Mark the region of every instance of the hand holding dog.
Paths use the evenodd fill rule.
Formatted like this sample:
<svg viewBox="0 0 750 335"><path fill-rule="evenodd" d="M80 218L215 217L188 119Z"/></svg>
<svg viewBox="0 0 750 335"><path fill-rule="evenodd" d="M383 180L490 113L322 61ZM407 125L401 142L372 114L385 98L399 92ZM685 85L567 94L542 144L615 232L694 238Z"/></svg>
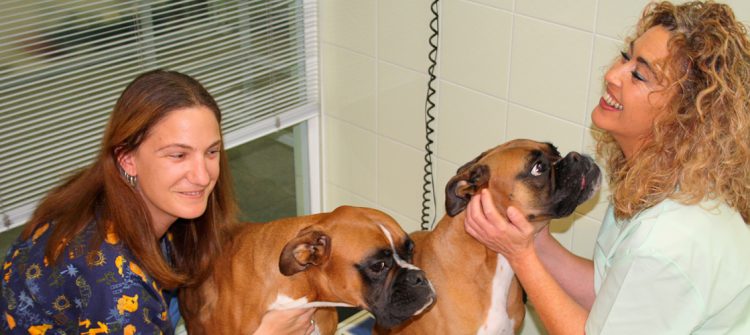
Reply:
<svg viewBox="0 0 750 335"><path fill-rule="evenodd" d="M282 334L297 335L302 334L309 335L313 333L315 329L315 325L312 319L315 309L312 308L308 309L269 310L263 315L260 326L253 334L256 335L275 335Z"/></svg>
<svg viewBox="0 0 750 335"><path fill-rule="evenodd" d="M490 249L504 256L512 264L517 259L534 252L534 240L535 234L533 226L517 208L511 206L507 210L507 220L495 207L491 193L484 188L470 200L466 210L465 228L468 233Z"/></svg>

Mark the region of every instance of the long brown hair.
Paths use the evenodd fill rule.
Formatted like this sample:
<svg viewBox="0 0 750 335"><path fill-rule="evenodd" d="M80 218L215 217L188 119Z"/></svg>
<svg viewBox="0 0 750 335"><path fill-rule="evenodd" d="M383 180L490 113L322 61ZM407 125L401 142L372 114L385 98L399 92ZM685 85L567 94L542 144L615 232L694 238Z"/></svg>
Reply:
<svg viewBox="0 0 750 335"><path fill-rule="evenodd" d="M206 107L214 113L217 123L221 124L221 113L215 100L199 82L187 75L172 71L155 70L139 75L128 85L116 103L103 137L101 149L98 156L91 165L75 174L45 197L22 233L22 238L27 239L38 226L54 221L53 230L44 253L51 262L56 261L65 244L92 222L96 225L97 234L91 244L96 245L102 242L108 232L114 232L134 256L136 261L164 288L170 289L196 282L202 278L219 249L219 232L222 226L235 220L236 206L234 201L227 156L222 143L220 153L220 170L217 182L209 197L206 212L196 219L178 219L169 229L174 247L174 258L172 267L163 258L157 235L153 231L151 217L144 201L137 191L127 183L121 174L117 159L118 155L135 151L148 135L152 127L174 110L199 106Z"/></svg>
<svg viewBox="0 0 750 335"><path fill-rule="evenodd" d="M736 19L730 7L724 4L697 1L676 5L666 2L648 4L638 24L635 35L625 41L632 41L654 26L661 26L669 30L671 35L668 43L669 57L664 60L667 86L676 92L655 120L650 135L633 156L626 159L612 136L606 133L598 137L597 153L607 159L612 197L616 218L628 218L667 199L673 199L685 204L694 204L706 199L721 199L740 213L746 222L750 219L750 165L750 48L746 27Z"/></svg>

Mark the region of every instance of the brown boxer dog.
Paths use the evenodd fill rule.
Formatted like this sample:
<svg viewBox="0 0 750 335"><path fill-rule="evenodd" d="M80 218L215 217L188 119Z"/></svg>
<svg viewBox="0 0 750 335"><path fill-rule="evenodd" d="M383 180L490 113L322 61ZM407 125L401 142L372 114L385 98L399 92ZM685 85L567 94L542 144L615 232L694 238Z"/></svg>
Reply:
<svg viewBox="0 0 750 335"><path fill-rule="evenodd" d="M411 236L415 243L414 264L423 269L437 291L437 302L424 313L390 330L375 327L377 334L509 334L519 331L525 314L522 290L506 259L490 250L466 233L464 226L465 208L471 197L481 189L488 188L492 194L496 206L502 214L510 205L519 208L540 231L551 219L569 216L577 206L592 196L600 184L600 171L592 159L572 151L563 158L552 144L520 139L508 142L487 151L458 169L457 173L446 185L446 214L431 232L415 232Z"/></svg>
<svg viewBox="0 0 750 335"><path fill-rule="evenodd" d="M196 287L181 289L179 297L181 311L189 334L252 334L259 326L263 313L270 309L320 307L314 316L318 334L334 334L337 326L337 314L333 306L351 306L365 309L372 313L381 327L392 327L421 312L434 301L434 290L422 271L409 263L415 245L395 220L386 214L374 209L342 206L332 212L284 219L262 224L242 224L227 231L227 240L206 281Z"/></svg>

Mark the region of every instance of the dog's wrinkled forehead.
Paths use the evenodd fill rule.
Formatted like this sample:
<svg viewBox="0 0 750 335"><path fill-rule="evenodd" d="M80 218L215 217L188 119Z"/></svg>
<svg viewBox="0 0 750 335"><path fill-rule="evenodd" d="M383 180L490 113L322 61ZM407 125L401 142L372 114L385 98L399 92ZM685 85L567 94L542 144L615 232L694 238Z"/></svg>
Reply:
<svg viewBox="0 0 750 335"><path fill-rule="evenodd" d="M548 142L539 142L531 140L521 139L517 139L505 143L488 150L482 153L471 161L466 163L457 170L457 174L462 173L474 166L478 164L489 164L493 166L499 166L509 162L519 162L529 163L534 161L541 156L546 156L549 161L556 161L562 158L557 148L552 144Z"/></svg>
<svg viewBox="0 0 750 335"><path fill-rule="evenodd" d="M335 211L345 213L349 213L337 228L346 232L341 234L337 234L339 239L338 247L343 247L346 253L353 257L354 259L366 257L372 250L390 250L394 245L398 252L402 254L408 247L410 240L407 234L395 220L388 215L380 211L370 208L359 208L343 206ZM350 245L366 245L370 248L361 248L357 250L350 248Z"/></svg>

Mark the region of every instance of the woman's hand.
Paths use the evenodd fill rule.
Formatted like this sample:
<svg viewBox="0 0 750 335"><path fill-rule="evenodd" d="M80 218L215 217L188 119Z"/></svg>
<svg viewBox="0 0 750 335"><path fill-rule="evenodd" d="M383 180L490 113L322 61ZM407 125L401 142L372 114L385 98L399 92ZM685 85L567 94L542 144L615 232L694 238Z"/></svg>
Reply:
<svg viewBox="0 0 750 335"><path fill-rule="evenodd" d="M257 330L252 334L257 335L275 335L280 334L299 335L303 334L307 335L312 334L315 329L315 325L312 319L315 309L311 308L307 309L270 310L262 316L261 323Z"/></svg>
<svg viewBox="0 0 750 335"><path fill-rule="evenodd" d="M534 227L517 208L511 207L507 209L507 219L500 214L494 204L492 196L488 190L484 189L479 193L473 196L468 205L466 211L465 228L468 233L490 249L501 254L512 263L516 259L534 251Z"/></svg>

